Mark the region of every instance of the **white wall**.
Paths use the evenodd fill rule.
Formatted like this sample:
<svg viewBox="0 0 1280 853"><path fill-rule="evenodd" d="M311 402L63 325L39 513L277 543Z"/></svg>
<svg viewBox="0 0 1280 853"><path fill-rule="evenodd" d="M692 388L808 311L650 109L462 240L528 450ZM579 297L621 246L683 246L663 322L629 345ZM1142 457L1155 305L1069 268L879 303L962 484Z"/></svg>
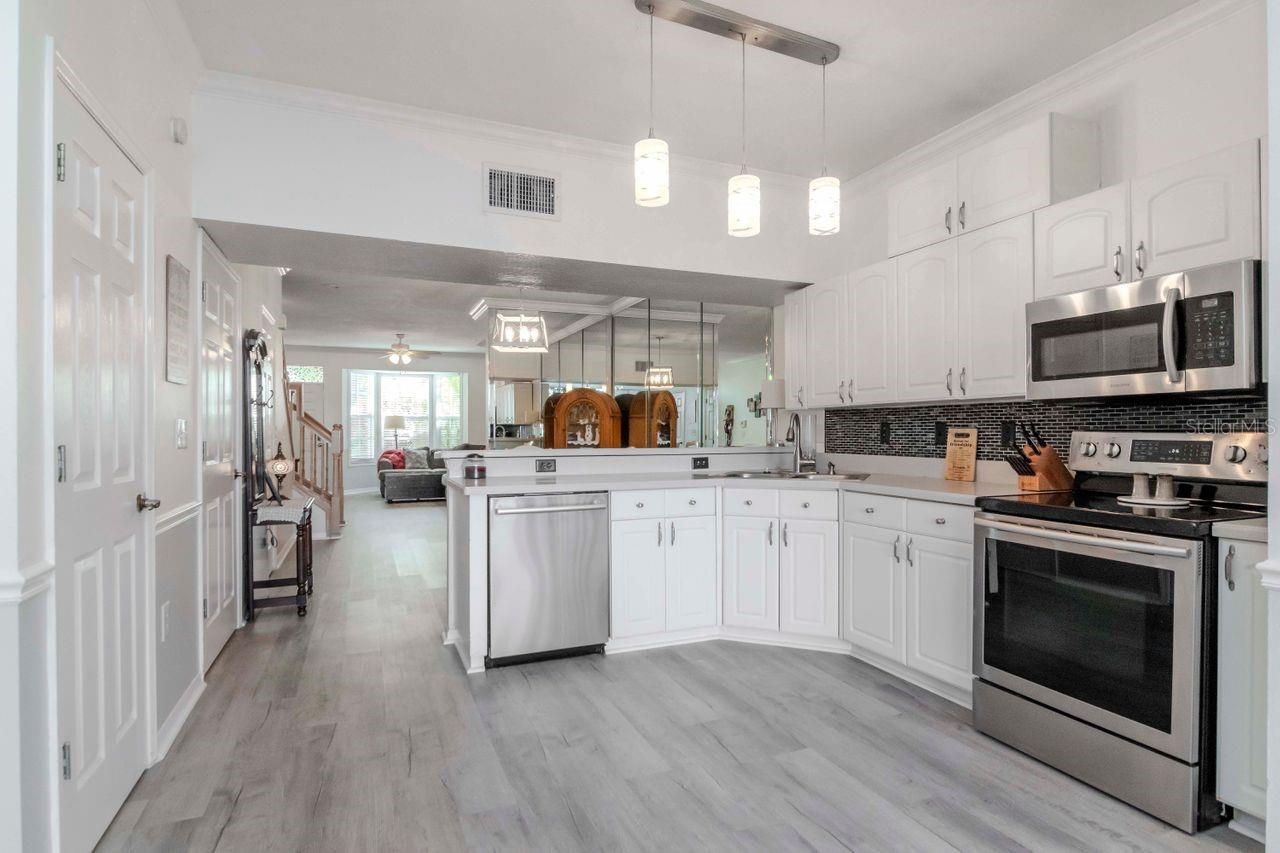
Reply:
<svg viewBox="0 0 1280 853"><path fill-rule="evenodd" d="M723 423L726 406L732 404L736 410L732 446L764 446L766 438L765 419L749 411L746 404L748 398L760 393L765 371L765 360L762 354L722 361L718 373L718 423Z"/></svg>
<svg viewBox="0 0 1280 853"><path fill-rule="evenodd" d="M328 416L326 423L344 422L346 432L343 370L388 370L390 366L380 350L363 350L294 346L287 349L289 363L299 365L318 365L324 367L323 407ZM438 355L415 361L416 369L428 372L457 372L463 374L466 417L466 443L487 443L487 421L485 409L486 387L485 361L482 354L459 353ZM348 492L378 488L376 462L351 464L349 460L345 475L345 487Z"/></svg>
<svg viewBox="0 0 1280 853"><path fill-rule="evenodd" d="M49 587L53 562L53 460L49 350L51 273L45 251L52 216L46 204L53 140L47 135L54 82L50 50L55 48L100 106L104 115L147 161L153 223L149 255L155 331L153 400L157 440L154 451L152 492L164 502L158 526L190 510L198 498L195 449L177 450L172 439L172 419L183 414L194 424L196 386L163 383L164 257L170 254L194 271L198 240L191 218L191 150L168 140L171 117L190 119L190 92L203 68L174 0L117 0L107 3L72 0L19 0L0 7L0 257L1 340L10 348L0 362L0 445L10 455L0 492L0 632L6 632L5 655L17 650L18 660L0 658L0 828L7 846L27 850L48 849L53 841L53 707L53 647L49 630L56 591ZM174 625L175 633L195 631L195 625ZM15 716L21 735L13 738ZM177 533L187 522L170 527Z"/></svg>

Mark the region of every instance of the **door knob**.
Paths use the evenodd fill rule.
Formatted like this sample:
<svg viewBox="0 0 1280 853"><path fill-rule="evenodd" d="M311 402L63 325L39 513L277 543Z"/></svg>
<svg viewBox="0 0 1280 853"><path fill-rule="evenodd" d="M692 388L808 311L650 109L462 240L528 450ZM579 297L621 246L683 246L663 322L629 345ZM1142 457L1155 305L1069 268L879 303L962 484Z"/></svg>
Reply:
<svg viewBox="0 0 1280 853"><path fill-rule="evenodd" d="M147 498L145 494L138 494L136 497L136 505L139 512L158 509L161 505L160 499L153 499Z"/></svg>

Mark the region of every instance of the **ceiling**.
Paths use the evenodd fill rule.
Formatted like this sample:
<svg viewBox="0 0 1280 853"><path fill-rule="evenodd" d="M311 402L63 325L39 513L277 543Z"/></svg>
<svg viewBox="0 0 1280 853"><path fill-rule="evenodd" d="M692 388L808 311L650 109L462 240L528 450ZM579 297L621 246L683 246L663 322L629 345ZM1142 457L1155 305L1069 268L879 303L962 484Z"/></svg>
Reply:
<svg viewBox="0 0 1280 853"><path fill-rule="evenodd" d="M178 0L206 65L212 69L623 144L647 135L648 121L648 21L629 0L486 0L479 2L308 0ZM847 178L874 166L1185 6L1192 0L762 0L719 0L734 10L839 43L843 54L828 70L829 158L832 172ZM674 156L739 161L740 48L730 40L658 19L655 23L656 133L669 141ZM815 174L819 167L820 70L817 66L753 48L748 51L748 162L756 167L800 175Z"/></svg>

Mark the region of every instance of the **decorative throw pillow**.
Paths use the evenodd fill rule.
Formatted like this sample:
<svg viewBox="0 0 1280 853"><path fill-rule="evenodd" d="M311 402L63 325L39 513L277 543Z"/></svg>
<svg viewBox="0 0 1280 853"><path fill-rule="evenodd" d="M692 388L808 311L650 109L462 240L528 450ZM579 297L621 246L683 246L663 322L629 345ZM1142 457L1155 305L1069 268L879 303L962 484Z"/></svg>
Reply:
<svg viewBox="0 0 1280 853"><path fill-rule="evenodd" d="M404 449L404 467L407 469L425 469L429 467L429 450L425 449L418 450L412 449Z"/></svg>
<svg viewBox="0 0 1280 853"><path fill-rule="evenodd" d="M393 469L403 469L405 466L405 459L403 450L385 450L380 457L380 461L383 460L390 462Z"/></svg>

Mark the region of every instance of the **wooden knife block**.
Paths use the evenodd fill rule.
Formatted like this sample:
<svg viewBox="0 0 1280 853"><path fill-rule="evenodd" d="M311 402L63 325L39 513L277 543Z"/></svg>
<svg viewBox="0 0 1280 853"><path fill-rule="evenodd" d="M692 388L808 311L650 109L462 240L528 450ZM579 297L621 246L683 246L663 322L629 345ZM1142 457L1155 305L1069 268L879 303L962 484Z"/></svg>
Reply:
<svg viewBox="0 0 1280 853"><path fill-rule="evenodd" d="M1049 445L1039 449L1039 455L1035 455L1030 447L1024 447L1024 452L1029 457L1036 474L1018 477L1019 489L1023 491L1068 491L1073 488L1074 478L1053 447Z"/></svg>

